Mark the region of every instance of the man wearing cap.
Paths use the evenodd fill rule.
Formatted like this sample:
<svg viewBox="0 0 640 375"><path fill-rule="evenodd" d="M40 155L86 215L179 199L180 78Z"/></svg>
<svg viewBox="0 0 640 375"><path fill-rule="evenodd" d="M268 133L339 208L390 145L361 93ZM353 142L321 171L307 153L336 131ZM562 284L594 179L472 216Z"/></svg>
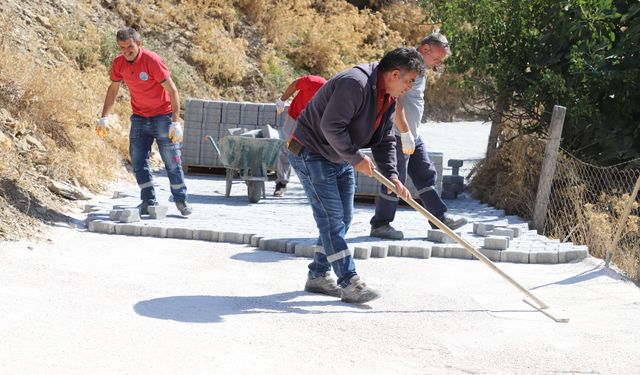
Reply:
<svg viewBox="0 0 640 375"><path fill-rule="evenodd" d="M399 98L394 118L397 143L400 147L396 147L398 176L399 180L404 184L408 173L417 190L423 207L451 229L454 230L466 224L466 218L454 218L446 214L447 207L435 189L437 174L435 168L428 155L426 145L416 130L421 122L424 106L425 77L421 74L414 83L412 89ZM394 229L390 224L394 219L399 200L395 194L389 193L384 185L381 185L376 199L376 206L375 213L370 222L371 226L370 236L395 240L404 238L402 231ZM417 49L421 55L427 68L433 69L442 64L451 53L447 38L439 33L432 33L423 39ZM436 228L434 224L430 222L431 228Z"/></svg>

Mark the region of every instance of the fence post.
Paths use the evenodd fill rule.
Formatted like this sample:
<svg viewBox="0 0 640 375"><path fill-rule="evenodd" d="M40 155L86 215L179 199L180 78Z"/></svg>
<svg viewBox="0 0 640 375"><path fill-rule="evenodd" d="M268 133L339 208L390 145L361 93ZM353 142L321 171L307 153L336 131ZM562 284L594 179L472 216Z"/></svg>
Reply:
<svg viewBox="0 0 640 375"><path fill-rule="evenodd" d="M548 141L546 145L544 158L540 175L539 180L535 203L534 214L534 226L541 234L544 228L551 189L561 137L566 110L566 107L555 105L553 111L551 121L551 128Z"/></svg>
<svg viewBox="0 0 640 375"><path fill-rule="evenodd" d="M640 189L640 176L639 176L634 187L633 191L626 204L623 212L620 217L616 231L614 237L607 253L605 265L608 269L611 260L615 252L615 248L620 238L622 231L622 229L626 226L626 222L630 212L632 206Z"/></svg>

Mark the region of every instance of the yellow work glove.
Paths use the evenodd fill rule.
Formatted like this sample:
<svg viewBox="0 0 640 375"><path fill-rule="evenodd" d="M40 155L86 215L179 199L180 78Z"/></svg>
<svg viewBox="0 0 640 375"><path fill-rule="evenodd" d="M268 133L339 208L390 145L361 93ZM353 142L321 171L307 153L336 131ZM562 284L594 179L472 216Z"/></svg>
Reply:
<svg viewBox="0 0 640 375"><path fill-rule="evenodd" d="M106 138L108 134L108 117L103 117L96 121L96 132L98 136L102 138Z"/></svg>
<svg viewBox="0 0 640 375"><path fill-rule="evenodd" d="M183 137L183 131L180 123L178 122L172 122L169 128L169 133L168 135L170 140L174 143L179 143L182 141Z"/></svg>
<svg viewBox="0 0 640 375"><path fill-rule="evenodd" d="M279 114L283 112L285 107L285 104L283 100L279 97L276 102L276 106L277 114Z"/></svg>
<svg viewBox="0 0 640 375"><path fill-rule="evenodd" d="M410 130L409 132L403 133L400 134L402 146L402 150L404 154L409 155L413 154L415 150L415 140Z"/></svg>

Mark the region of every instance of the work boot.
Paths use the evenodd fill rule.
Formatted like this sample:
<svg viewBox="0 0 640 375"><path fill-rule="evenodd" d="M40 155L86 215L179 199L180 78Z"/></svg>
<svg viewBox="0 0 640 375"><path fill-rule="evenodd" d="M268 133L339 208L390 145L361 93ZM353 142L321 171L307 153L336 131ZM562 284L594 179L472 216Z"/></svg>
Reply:
<svg viewBox="0 0 640 375"><path fill-rule="evenodd" d="M139 214L142 215L148 215L149 213L148 207L151 206L157 206L158 204L156 200L150 199L140 203L137 207L139 210Z"/></svg>
<svg viewBox="0 0 640 375"><path fill-rule="evenodd" d="M180 212L182 216L187 216L191 214L192 212L192 206L187 203L189 202L183 201L176 201L175 204L177 208Z"/></svg>
<svg viewBox="0 0 640 375"><path fill-rule="evenodd" d="M276 187L273 195L277 197L279 197L283 196L286 190L286 183L282 183L278 182L277 184L276 182Z"/></svg>
<svg viewBox="0 0 640 375"><path fill-rule="evenodd" d="M328 272L321 276L313 278L308 276L305 286L304 290L308 292L315 293L323 294L335 297L341 297L341 288L337 285L335 280L331 277Z"/></svg>
<svg viewBox="0 0 640 375"><path fill-rule="evenodd" d="M386 239L396 240L400 240L404 238L402 231L396 230L388 224L386 224L375 228L371 227L370 236L375 237Z"/></svg>
<svg viewBox="0 0 640 375"><path fill-rule="evenodd" d="M370 288L356 275L351 278L348 285L342 289L341 300L345 302L357 304L361 304L369 302L376 299L380 297L380 294L375 290Z"/></svg>
<svg viewBox="0 0 640 375"><path fill-rule="evenodd" d="M467 220L464 218L455 218L451 216L447 215L445 215L441 218L439 218L440 221L446 225L449 229L454 230L455 230L467 224Z"/></svg>

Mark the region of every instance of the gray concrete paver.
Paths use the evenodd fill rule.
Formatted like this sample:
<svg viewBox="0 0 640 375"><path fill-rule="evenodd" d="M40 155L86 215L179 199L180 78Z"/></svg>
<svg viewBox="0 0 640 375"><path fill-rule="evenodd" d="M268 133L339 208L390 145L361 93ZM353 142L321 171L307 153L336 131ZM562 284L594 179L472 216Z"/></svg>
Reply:
<svg viewBox="0 0 640 375"><path fill-rule="evenodd" d="M138 223L116 224L109 220L115 210L131 210L139 204L137 185L120 186L111 199L105 199L92 203L86 219L90 231L104 233L142 236L179 238L247 244L265 250L293 253L298 256L312 257L318 234L310 207L299 181L293 176L284 197L272 197L274 182L266 183L267 197L254 204L248 202L246 185L241 181L234 181L231 196L225 197L225 176L187 176L189 199L195 212L188 217L182 217L170 201L169 182L164 174L156 173L154 179L158 201L169 210L164 218L153 219L144 214ZM490 253L492 260L522 263L548 263L567 262L588 256L587 248L538 235L536 231L529 230L524 220L469 198L463 193L458 199L447 201L450 214L467 218L468 224L457 230L458 234L478 250L483 246L491 230L513 235L505 254ZM355 247L368 248L370 257L378 257L382 251L377 247L385 247L387 256L435 257L472 258L463 248L455 244L442 247L442 242L450 242L445 234L431 229L426 219L410 207L402 206L398 208L393 226L405 233L405 239L396 241L378 239L369 236L369 222L375 206L371 203L357 201L354 208L354 216L346 239L353 251Z"/></svg>

